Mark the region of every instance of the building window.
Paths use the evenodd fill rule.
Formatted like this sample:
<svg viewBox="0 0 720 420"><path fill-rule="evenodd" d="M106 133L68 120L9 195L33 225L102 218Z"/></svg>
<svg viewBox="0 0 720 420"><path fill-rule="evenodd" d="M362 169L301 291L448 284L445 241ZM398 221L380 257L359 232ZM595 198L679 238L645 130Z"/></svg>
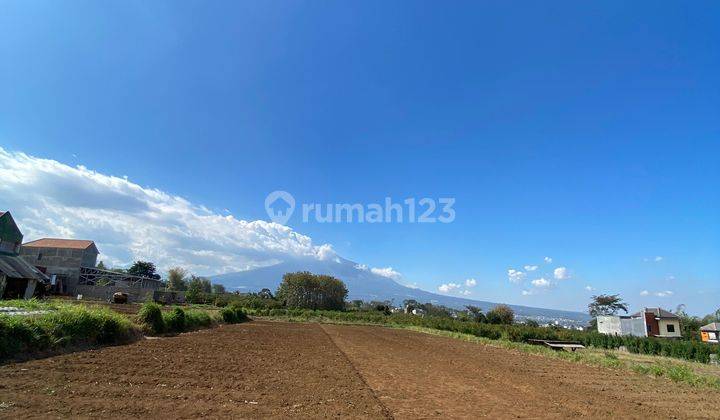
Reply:
<svg viewBox="0 0 720 420"><path fill-rule="evenodd" d="M675 331L675 326L671 324L668 324L667 327L667 332L672 333L676 332Z"/></svg>
<svg viewBox="0 0 720 420"><path fill-rule="evenodd" d="M647 326L647 332L650 333L652 332L652 327L649 323Z"/></svg>
<svg viewBox="0 0 720 420"><path fill-rule="evenodd" d="M43 254L41 252L38 254L37 261L40 261L42 258Z"/></svg>

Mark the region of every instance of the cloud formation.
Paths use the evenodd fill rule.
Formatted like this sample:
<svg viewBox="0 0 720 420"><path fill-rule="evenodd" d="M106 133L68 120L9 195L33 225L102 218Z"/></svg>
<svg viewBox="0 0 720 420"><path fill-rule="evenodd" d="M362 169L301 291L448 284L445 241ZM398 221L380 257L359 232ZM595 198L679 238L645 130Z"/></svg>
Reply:
<svg viewBox="0 0 720 420"><path fill-rule="evenodd" d="M544 256L544 262L548 264L551 263L552 263L553 259L550 257L546 256L545 258Z"/></svg>
<svg viewBox="0 0 720 420"><path fill-rule="evenodd" d="M536 265L525 265L524 268L526 271L530 272L534 271L538 269L538 266Z"/></svg>
<svg viewBox="0 0 720 420"><path fill-rule="evenodd" d="M473 278L472 278L465 280L465 285L468 287L474 287L477 285L477 281Z"/></svg>
<svg viewBox="0 0 720 420"><path fill-rule="evenodd" d="M565 267L559 267L554 270L553 275L556 280L565 280L570 278L570 275L567 268Z"/></svg>
<svg viewBox="0 0 720 420"><path fill-rule="evenodd" d="M534 287L539 288L548 288L551 286L551 282L544 278L537 278L539 279L532 280L531 283Z"/></svg>
<svg viewBox="0 0 720 420"><path fill-rule="evenodd" d="M443 284L438 287L438 291L442 292L443 293L449 293L453 291L461 288L461 284L451 283L446 283L448 284Z"/></svg>
<svg viewBox="0 0 720 420"><path fill-rule="evenodd" d="M222 215L182 198L157 189L140 186L123 177L105 175L82 166L72 167L53 160L36 158L22 153L6 151L0 147L0 209L11 211L24 233L26 241L44 237L57 237L95 240L101 252L100 259L110 266L126 265L134 260L143 259L154 261L162 270L175 265L181 265L198 274L215 274L244 270L273 264L289 258L312 258L323 260L338 258L330 244L314 244L310 237L301 234L286 226L261 220L251 221L237 219L231 215Z"/></svg>
<svg viewBox="0 0 720 420"><path fill-rule="evenodd" d="M384 277L389 278L393 280L399 280L402 276L401 272L396 271L391 267L388 267L384 268L371 268L370 271L375 274Z"/></svg>
<svg viewBox="0 0 720 420"><path fill-rule="evenodd" d="M526 275L527 274L523 272L518 270L512 269L508 269L508 278L511 283L520 283L525 279Z"/></svg>

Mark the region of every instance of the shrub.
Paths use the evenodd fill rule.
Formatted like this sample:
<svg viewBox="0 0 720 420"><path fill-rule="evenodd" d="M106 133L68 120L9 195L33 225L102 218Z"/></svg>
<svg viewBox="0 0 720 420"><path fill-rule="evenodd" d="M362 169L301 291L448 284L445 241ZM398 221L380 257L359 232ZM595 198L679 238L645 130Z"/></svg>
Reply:
<svg viewBox="0 0 720 420"><path fill-rule="evenodd" d="M157 303L147 302L141 308L138 314L138 319L141 324L150 330L153 334L162 334L165 330L165 324L161 308Z"/></svg>
<svg viewBox="0 0 720 420"><path fill-rule="evenodd" d="M193 329L206 328L212 326L213 322L211 317L206 311L198 310L185 310L186 320L186 327L188 330Z"/></svg>
<svg viewBox="0 0 720 420"><path fill-rule="evenodd" d="M222 318L225 323L231 324L243 322L247 320L247 315L242 308L234 304L229 306L222 309L220 313Z"/></svg>
<svg viewBox="0 0 720 420"><path fill-rule="evenodd" d="M90 346L112 344L131 341L139 335L136 327L126 318L106 308L94 308L77 305L56 305L38 306L34 304L36 309L51 310L46 314L31 316L0 316L0 360L11 358L18 355L46 351L56 351L71 345Z"/></svg>
<svg viewBox="0 0 720 420"><path fill-rule="evenodd" d="M168 331L175 332L179 333L185 331L186 325L186 315L185 311L181 308L175 307L172 312L167 312L163 313L163 319L165 327Z"/></svg>

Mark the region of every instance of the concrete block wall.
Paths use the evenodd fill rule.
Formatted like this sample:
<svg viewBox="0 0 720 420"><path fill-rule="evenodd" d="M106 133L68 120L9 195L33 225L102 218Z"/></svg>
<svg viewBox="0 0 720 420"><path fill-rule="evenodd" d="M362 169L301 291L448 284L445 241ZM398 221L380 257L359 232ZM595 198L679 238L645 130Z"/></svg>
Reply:
<svg viewBox="0 0 720 420"><path fill-rule="evenodd" d="M129 302L140 303L153 300L155 289L147 288L122 287L114 286L101 286L77 285L75 295L83 295L83 299L96 299L106 301L110 301L114 293L119 292L127 293L128 295Z"/></svg>
<svg viewBox="0 0 720 420"><path fill-rule="evenodd" d="M66 286L66 292L71 295L76 295L80 272L80 267L95 267L97 259L97 254L87 250L63 248L53 248L21 247L20 252L20 256L27 262L32 265L46 268L46 273L49 277L54 274L61 278Z"/></svg>

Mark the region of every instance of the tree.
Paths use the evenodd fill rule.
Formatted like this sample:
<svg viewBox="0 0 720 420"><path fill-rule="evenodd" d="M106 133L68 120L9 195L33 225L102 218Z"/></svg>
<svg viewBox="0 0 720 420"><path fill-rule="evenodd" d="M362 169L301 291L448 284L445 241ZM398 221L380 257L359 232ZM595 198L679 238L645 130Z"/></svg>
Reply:
<svg viewBox="0 0 720 420"><path fill-rule="evenodd" d="M525 321L525 325L529 327L539 327L539 324L536 320L532 319L528 319Z"/></svg>
<svg viewBox="0 0 720 420"><path fill-rule="evenodd" d="M201 286L202 291L207 294L212 293L212 284L210 280L204 277L197 277L197 279L199 279Z"/></svg>
<svg viewBox="0 0 720 420"><path fill-rule="evenodd" d="M689 339L697 339L700 335L700 328L704 325L704 321L697 317L688 315L686 312L686 304L681 304L676 307L675 313L680 319L680 324L681 334L684 338Z"/></svg>
<svg viewBox="0 0 720 420"><path fill-rule="evenodd" d="M514 320L514 312L509 306L505 305L498 305L491 310L487 312L486 317L488 323L495 324L500 324L509 325L513 324Z"/></svg>
<svg viewBox="0 0 720 420"><path fill-rule="evenodd" d="M187 290L187 277L188 273L184 268L178 267L173 267L168 272L168 289L175 291L183 291Z"/></svg>
<svg viewBox="0 0 720 420"><path fill-rule="evenodd" d="M211 291L212 289L212 293L217 294L222 294L226 293L226 289L225 289L224 285L220 284L212 284Z"/></svg>
<svg viewBox="0 0 720 420"><path fill-rule="evenodd" d="M266 288L264 288L260 290L257 295L261 298L264 299L274 299L274 297L270 289Z"/></svg>
<svg viewBox="0 0 720 420"><path fill-rule="evenodd" d="M414 299L408 299L403 301L403 306L405 313L411 313L414 309L419 308L420 304Z"/></svg>
<svg viewBox="0 0 720 420"><path fill-rule="evenodd" d="M613 295L602 295L592 296L592 301L588 306L589 313L591 317L604 316L609 316L616 315L619 310L623 310L626 314L628 311L627 305L618 294Z"/></svg>
<svg viewBox="0 0 720 420"><path fill-rule="evenodd" d="M479 323L483 323L487 321L485 314L483 314L482 309L476 306L469 305L467 306L466 307L467 311L473 321Z"/></svg>
<svg viewBox="0 0 720 420"><path fill-rule="evenodd" d="M186 300L191 303L204 303L207 299L207 294L212 292L211 287L209 280L199 277L192 275L188 283L187 290L185 294Z"/></svg>
<svg viewBox="0 0 720 420"><path fill-rule="evenodd" d="M100 270L107 270L107 269L102 260L97 263L96 268Z"/></svg>
<svg viewBox="0 0 720 420"><path fill-rule="evenodd" d="M162 277L156 273L156 268L155 264L151 262L141 261L136 261L127 271L127 273L134 276L145 277L154 279L158 280Z"/></svg>
<svg viewBox="0 0 720 420"><path fill-rule="evenodd" d="M287 307L295 308L333 310L343 310L348 292L344 283L340 280L328 275L316 275L309 272L297 272L295 273L287 273L283 276L283 280L276 294L278 300L285 303Z"/></svg>

